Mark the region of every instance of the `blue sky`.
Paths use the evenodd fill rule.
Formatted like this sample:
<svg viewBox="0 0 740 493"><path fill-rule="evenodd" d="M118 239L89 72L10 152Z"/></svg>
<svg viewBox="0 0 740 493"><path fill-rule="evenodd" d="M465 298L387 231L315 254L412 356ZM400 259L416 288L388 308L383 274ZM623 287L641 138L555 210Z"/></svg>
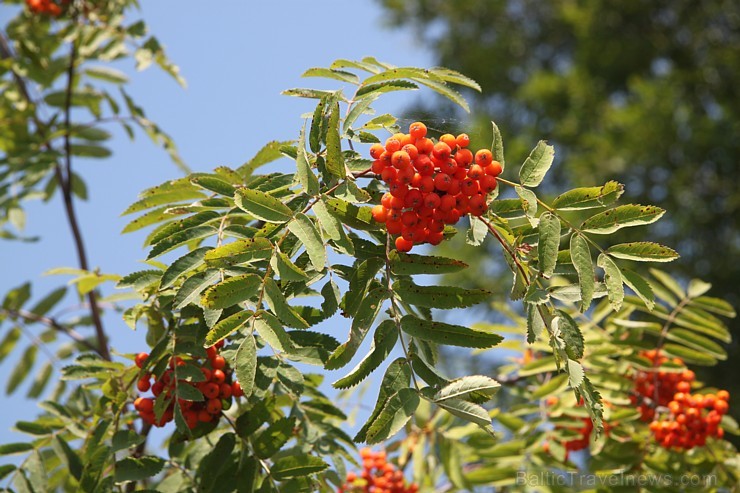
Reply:
<svg viewBox="0 0 740 493"><path fill-rule="evenodd" d="M282 89L321 85L318 79L300 79L300 74L309 67L327 66L336 58L358 59L369 55L396 65L429 66L433 58L406 33L383 28L381 11L372 1L288 1L248 2L231 0L216 2L142 1L141 15L166 48L170 57L179 65L189 87L182 89L171 79L154 68L137 74L130 65L122 67L133 80L129 92L156 122L174 138L186 163L197 171L206 171L220 165L239 166L270 140L296 139L302 122L301 115L312 108L311 102L279 95ZM77 206L92 265L103 272L123 274L144 268L140 262L146 255L141 245L146 233L141 232L123 236L119 234L129 218L119 216L142 189L179 176L179 171L168 160L168 156L141 135L132 143L114 127L110 127L116 137L111 146L115 156L106 160L75 162L75 170L87 180L91 199ZM0 279L0 294L27 280L32 280L36 299L68 279L41 275L50 268L62 266L76 267L76 258L59 199L48 204L28 203L27 235L42 235L40 243L0 243L3 270ZM25 398L26 384L10 398L2 394L2 412L0 416L0 443L24 439L10 430L14 422L36 414L35 402ZM143 332L132 332L116 313L109 313L104 321L117 351L136 352L144 346ZM377 108L383 111L399 111L410 102L408 93L387 98ZM0 7L0 22L3 26L16 9L4 5ZM11 357L0 365L0 371L7 376L18 359ZM345 325L331 332L345 338ZM9 327L8 323L0 327L0 338ZM372 391L365 399L375 399Z"/></svg>

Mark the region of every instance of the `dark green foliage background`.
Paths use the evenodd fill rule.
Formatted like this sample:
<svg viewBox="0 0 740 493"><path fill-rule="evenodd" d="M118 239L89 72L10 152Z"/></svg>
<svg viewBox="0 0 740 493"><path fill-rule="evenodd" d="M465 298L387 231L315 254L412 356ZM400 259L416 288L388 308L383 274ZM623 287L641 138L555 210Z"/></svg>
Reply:
<svg viewBox="0 0 740 493"><path fill-rule="evenodd" d="M738 225L740 218L740 139L740 100L737 96L740 85L740 3L730 0L689 0L567 1L541 2L529 0L378 0L386 9L391 26L414 29L440 65L462 72L481 83L482 93L467 92L475 119L480 122L482 142L486 142L492 118L503 130L510 162L522 162L534 142L543 137L556 147L557 159L548 181L552 191L615 179L626 184L628 200L635 203L658 203L670 212L652 237L681 251L682 258L669 267L674 274L703 277L736 306L740 301L737 285L740 275ZM727 361L707 370L711 380L738 396L738 342L732 343ZM427 103L408 110L412 114L447 114L452 105L439 99L440 110ZM731 322L735 334L740 327L737 319Z"/></svg>

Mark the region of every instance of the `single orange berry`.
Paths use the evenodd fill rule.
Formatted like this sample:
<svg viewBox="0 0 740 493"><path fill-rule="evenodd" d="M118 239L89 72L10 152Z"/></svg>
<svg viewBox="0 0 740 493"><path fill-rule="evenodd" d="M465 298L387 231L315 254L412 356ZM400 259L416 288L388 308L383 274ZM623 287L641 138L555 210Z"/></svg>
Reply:
<svg viewBox="0 0 740 493"><path fill-rule="evenodd" d="M427 128L425 124L421 122L415 122L410 125L409 130L410 136L415 139L420 139L425 137L427 133Z"/></svg>

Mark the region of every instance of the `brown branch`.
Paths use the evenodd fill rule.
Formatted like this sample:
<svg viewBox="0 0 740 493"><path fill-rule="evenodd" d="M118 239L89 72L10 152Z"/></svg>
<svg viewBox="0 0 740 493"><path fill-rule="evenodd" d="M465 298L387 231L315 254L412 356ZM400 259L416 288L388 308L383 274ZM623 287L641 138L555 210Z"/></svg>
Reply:
<svg viewBox="0 0 740 493"><path fill-rule="evenodd" d="M22 318L25 322L40 323L56 331L62 333L78 343L99 354L99 348L93 344L73 329L62 324L55 319L50 317L42 316L23 310L1 310L11 318Z"/></svg>
<svg viewBox="0 0 740 493"><path fill-rule="evenodd" d="M55 177L62 191L65 213L73 238L80 268L86 271L90 270L85 246L75 209L72 193L72 168L70 135L71 131L71 104L77 56L77 47L74 40L71 45L69 65L67 71L67 77L66 96L64 110L65 124L64 143L64 167L57 161L54 168ZM98 341L97 351L104 359L111 360L106 334L103 327L100 309L95 291L88 292L91 316ZM30 104L35 105L24 79L16 71L11 69L15 81L22 95ZM0 59L13 59L14 57L6 38L0 32ZM34 110L32 117L39 135L45 140L45 126ZM43 145L47 150L52 151L53 147L47 140Z"/></svg>

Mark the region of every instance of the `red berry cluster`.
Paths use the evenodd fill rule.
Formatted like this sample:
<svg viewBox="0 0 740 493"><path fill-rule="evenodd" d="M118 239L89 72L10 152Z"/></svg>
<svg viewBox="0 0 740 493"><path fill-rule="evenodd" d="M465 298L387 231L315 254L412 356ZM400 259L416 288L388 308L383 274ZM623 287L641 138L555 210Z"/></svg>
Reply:
<svg viewBox="0 0 740 493"><path fill-rule="evenodd" d="M724 435L724 431L720 426L722 417L729 409L729 393L722 389L717 394L693 395L688 393L690 385L683 381L679 386L679 390L668 404L669 415L667 419L651 421L650 428L657 442L665 448L688 449L705 445L707 437L715 437L721 439Z"/></svg>
<svg viewBox="0 0 740 493"><path fill-rule="evenodd" d="M656 406L665 406L671 401L679 386L685 384L689 388L695 377L694 372L688 369L681 372L666 372L660 370L660 366L670 360L679 365L684 365L683 359L677 358L670 359L658 350L641 351L640 355L650 360L653 364L653 369L646 371L639 371L634 374L635 386L634 394L630 397L633 405L637 405L643 421L648 422L654 418Z"/></svg>
<svg viewBox="0 0 740 493"><path fill-rule="evenodd" d="M586 417L581 419L584 424L579 428L572 428L570 427L566 428L574 431L580 434L580 437L563 442L563 445L567 451L576 451L584 449L588 447L591 433L593 430L593 424L590 418Z"/></svg>
<svg viewBox="0 0 740 493"><path fill-rule="evenodd" d="M142 394L150 390L154 397L138 397L133 404L143 421L160 428L174 419L175 385L190 385L198 389L206 399L198 402L176 399L189 429L194 429L200 424L219 421L222 409L231 405L231 397L237 398L242 396L243 392L239 383L233 379L233 373L222 356L217 353L223 345L223 340L214 346L207 349L207 359L193 362L199 365L205 378L199 382L191 382L183 379L175 383L174 367L187 364L181 357L172 358L168 368L159 379L146 372L137 382L137 388ZM155 415L154 410L155 398L164 392L170 402L158 421ZM145 367L149 354L140 352L134 360L139 368Z"/></svg>
<svg viewBox="0 0 740 493"><path fill-rule="evenodd" d="M64 7L69 4L70 0L61 0L61 2L56 2L53 0L26 0L26 3L31 11L36 14L47 14L56 17L60 16Z"/></svg>
<svg viewBox="0 0 740 493"><path fill-rule="evenodd" d="M418 485L414 483L406 486L403 473L392 464L387 462L386 451L373 452L368 448L360 449L360 455L363 461L363 471L359 476L353 472L347 473L346 483L337 489L338 493L362 492L367 493L417 493Z"/></svg>
<svg viewBox="0 0 740 493"><path fill-rule="evenodd" d="M426 137L427 129L422 122L411 123L408 134L396 133L383 144L374 144L370 149L370 154L374 161L371 169L389 186L389 192L382 197L381 204L373 207L372 213L375 220L386 225L387 231L393 235L399 235L394 242L398 251L407 252L416 244L429 243L435 246L442 241L445 224L456 224L465 213L480 216L487 211L486 196L497 187L496 177L502 172L502 165L493 159L491 151L484 149L473 154L467 147L471 141L466 134L455 136L448 134L442 135L437 143Z"/></svg>

